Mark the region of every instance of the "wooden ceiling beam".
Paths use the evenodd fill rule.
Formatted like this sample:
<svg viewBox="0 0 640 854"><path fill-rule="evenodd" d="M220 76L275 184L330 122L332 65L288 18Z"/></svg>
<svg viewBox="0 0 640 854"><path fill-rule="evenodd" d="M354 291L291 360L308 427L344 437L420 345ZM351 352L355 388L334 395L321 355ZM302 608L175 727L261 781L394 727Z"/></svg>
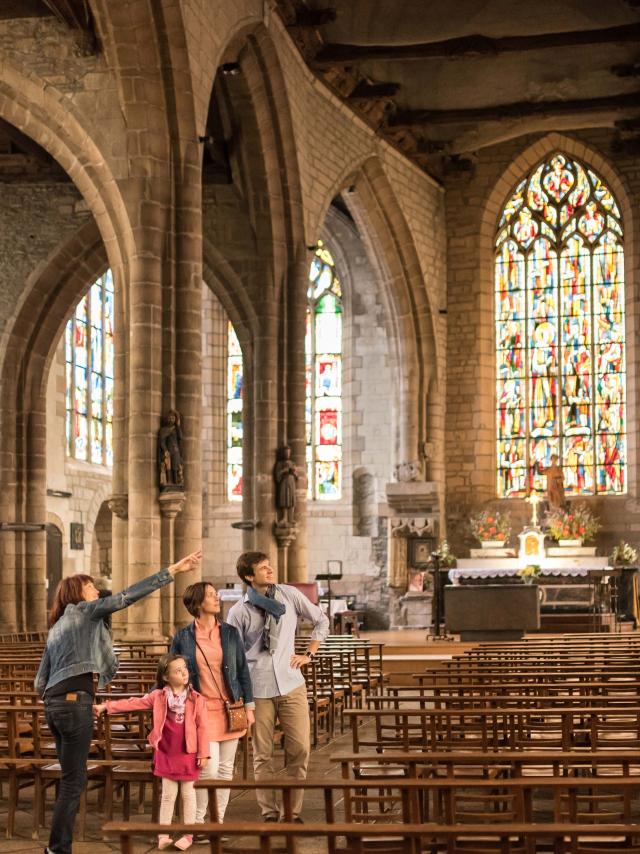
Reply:
<svg viewBox="0 0 640 854"><path fill-rule="evenodd" d="M539 101L535 102L528 101L484 107L438 110L412 110L400 111L389 118L389 128L424 126L439 124L458 124L494 121L542 116L583 114L592 112L613 111L636 108L640 110L640 91L619 95L587 99Z"/></svg>
<svg viewBox="0 0 640 854"><path fill-rule="evenodd" d="M640 77L640 62L636 62L631 64L623 64L612 66L610 69L611 73L619 77Z"/></svg>
<svg viewBox="0 0 640 854"><path fill-rule="evenodd" d="M619 42L640 41L640 23L607 28L578 31L492 38L478 34L440 41L408 45L373 45L327 44L309 63L317 69L339 65L350 65L368 61L411 61L427 59L458 59L482 56L494 56L505 53Z"/></svg>
<svg viewBox="0 0 640 854"><path fill-rule="evenodd" d="M368 100L373 99L377 100L393 98L400 89L400 84L391 82L379 83L372 83L362 80L355 87L348 97L349 100Z"/></svg>
<svg viewBox="0 0 640 854"><path fill-rule="evenodd" d="M286 25L289 27L314 28L336 21L338 11L334 8L313 9L299 7L296 11L295 19Z"/></svg>

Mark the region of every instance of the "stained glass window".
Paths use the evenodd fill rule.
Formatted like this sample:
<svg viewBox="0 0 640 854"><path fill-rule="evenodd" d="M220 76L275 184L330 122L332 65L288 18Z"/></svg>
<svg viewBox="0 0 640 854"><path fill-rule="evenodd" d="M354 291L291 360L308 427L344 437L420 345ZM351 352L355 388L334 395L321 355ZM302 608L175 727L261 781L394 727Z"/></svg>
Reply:
<svg viewBox="0 0 640 854"><path fill-rule="evenodd" d="M567 495L613 494L626 492L626 449L623 227L619 207L604 181L585 165L567 155L556 152L519 183L502 212L496 242L495 285L496 326L497 486L499 496L513 497L546 490L545 471L556 453L562 466Z"/></svg>
<svg viewBox="0 0 640 854"><path fill-rule="evenodd" d="M114 357L113 337L114 331L114 289L111 271L107 270L105 274L95 282L78 304L65 329L66 395L66 445L68 455L77 459L109 466L113 465L112 437L114 377L113 365Z"/></svg>
<svg viewBox="0 0 640 854"><path fill-rule="evenodd" d="M243 429L243 359L240 344L232 324L228 322L227 370L227 491L228 499L233 501L242 499L243 474L242 457Z"/></svg>
<svg viewBox="0 0 640 854"><path fill-rule="evenodd" d="M321 500L339 499L341 495L342 439L342 314L341 286L335 270L333 257L325 245L319 241L311 266L309 276L307 322L305 347L306 359L306 417L309 496Z"/></svg>

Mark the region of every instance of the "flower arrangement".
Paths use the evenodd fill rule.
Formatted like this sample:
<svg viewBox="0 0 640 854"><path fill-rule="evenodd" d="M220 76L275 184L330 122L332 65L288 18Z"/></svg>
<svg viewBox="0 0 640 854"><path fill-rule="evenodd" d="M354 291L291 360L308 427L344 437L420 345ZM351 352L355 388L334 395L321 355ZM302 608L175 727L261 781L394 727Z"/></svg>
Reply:
<svg viewBox="0 0 640 854"><path fill-rule="evenodd" d="M636 563L638 555L637 550L632 547L629 543L621 540L620 543L615 546L611 554L610 558L612 565L631 565Z"/></svg>
<svg viewBox="0 0 640 854"><path fill-rule="evenodd" d="M511 522L508 514L486 510L470 518L470 524L471 534L481 542L486 541L499 541L505 543L509 538L511 531Z"/></svg>
<svg viewBox="0 0 640 854"><path fill-rule="evenodd" d="M593 539L601 526L599 522L587 507L583 504L578 504L566 510L558 510L547 516L547 526L549 535L556 540L568 539L588 541Z"/></svg>
<svg viewBox="0 0 640 854"><path fill-rule="evenodd" d="M441 542L439 549L440 557L440 565L444 568L450 568L456 565L457 558L451 551L447 540L446 539Z"/></svg>
<svg viewBox="0 0 640 854"><path fill-rule="evenodd" d="M541 574L541 569L539 565L530 564L519 569L516 574L518 577L522 578L525 583L531 583L536 580Z"/></svg>

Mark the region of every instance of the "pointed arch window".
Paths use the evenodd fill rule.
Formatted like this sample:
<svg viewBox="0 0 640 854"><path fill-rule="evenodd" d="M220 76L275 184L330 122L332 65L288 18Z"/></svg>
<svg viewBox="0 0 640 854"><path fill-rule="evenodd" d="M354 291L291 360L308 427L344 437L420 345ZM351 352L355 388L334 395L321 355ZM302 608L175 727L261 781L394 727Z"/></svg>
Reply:
<svg viewBox="0 0 640 854"><path fill-rule="evenodd" d="M495 264L497 450L497 489L500 497L522 496L534 491L543 492L547 483L544 474L553 453L560 457L567 495L618 494L626 491L626 421L623 223L617 201L599 175L581 162L559 151L541 163L519 183L503 209L497 232Z"/></svg>
<svg viewBox="0 0 640 854"><path fill-rule="evenodd" d="M305 343L306 365L306 420L309 497L320 500L336 500L341 497L342 475L342 292L332 255L322 241L318 241L317 248L311 264L309 276L306 336Z"/></svg>
<svg viewBox="0 0 640 854"><path fill-rule="evenodd" d="M96 464L113 466L112 430L113 426L114 364L114 289L111 271L107 270L92 286L78 304L65 330L66 394L66 444L68 456Z"/></svg>
<svg viewBox="0 0 640 854"><path fill-rule="evenodd" d="M227 338L227 496L229 501L238 501L242 499L243 481L243 376L243 361L242 352L238 338L232 324L228 321Z"/></svg>

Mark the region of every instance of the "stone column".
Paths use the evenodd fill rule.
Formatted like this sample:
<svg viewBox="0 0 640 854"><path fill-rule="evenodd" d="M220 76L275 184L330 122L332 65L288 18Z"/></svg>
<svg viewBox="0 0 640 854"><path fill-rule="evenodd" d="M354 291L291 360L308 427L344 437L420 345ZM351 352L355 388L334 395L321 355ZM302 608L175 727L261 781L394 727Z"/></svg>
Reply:
<svg viewBox="0 0 640 854"><path fill-rule="evenodd" d="M27 489L26 522L41 524L46 523L46 397L44 393L39 395L29 416L27 432ZM27 533L25 538L26 552L26 584L23 593L25 605L25 623L23 628L28 631L40 631L46 628L46 615L47 593L45 588L46 570L46 531L43 529Z"/></svg>
<svg viewBox="0 0 640 854"><path fill-rule="evenodd" d="M108 505L112 515L112 577L111 588L114 593L119 592L126 588L125 572L127 561L128 503L128 495L114 493L108 500ZM112 614L112 630L115 636L119 636L126 631L127 611L119 611ZM116 466L114 458L114 471Z"/></svg>
<svg viewBox="0 0 640 854"><path fill-rule="evenodd" d="M148 238L149 244L146 253L135 256L131 266L130 297L129 354L128 485L129 528L128 545L128 585L147 576L160 567L161 530L156 481L156 438L161 413L161 351L162 257L164 229L157 229L155 241L150 235L142 234L141 239ZM126 637L131 639L159 637L161 633L159 594L155 593L127 609Z"/></svg>
<svg viewBox="0 0 640 854"><path fill-rule="evenodd" d="M114 283L115 309L114 336L114 387L112 495L108 502L112 515L112 592L120 592L128 586L128 497L127 493L128 473L128 433L129 367L128 360L129 340L128 319L125 312L126 298L126 278L121 268L112 268ZM114 613L112 617L112 629L116 636L125 632L128 616L126 610Z"/></svg>
<svg viewBox="0 0 640 854"><path fill-rule="evenodd" d="M252 486L254 499L253 503L256 519L261 523L253 532L251 547L268 554L275 565L276 555L273 533L273 525L275 521L275 509L273 485L273 464L277 433L277 320L273 304L265 301L260 306L261 323L254 340L253 391L253 478Z"/></svg>
<svg viewBox="0 0 640 854"><path fill-rule="evenodd" d="M296 489L295 534L287 548L287 580L291 582L305 582L308 577L307 526L307 482L305 404L305 341L308 279L309 275L310 253L304 245L298 249L296 262L291 269L288 284L288 298L284 299L287 349L286 355L285 388L287 417L286 422L287 434L285 438L291 448L292 458L300 473Z"/></svg>
<svg viewBox="0 0 640 854"><path fill-rule="evenodd" d="M185 506L187 499L186 493L179 491L168 491L160 494L158 499L162 516L161 566L165 567L169 566L175 561L174 538L175 519ZM162 625L163 634L170 637L174 634L176 623L177 595L175 589L175 580L173 585L161 589L161 603Z"/></svg>
<svg viewBox="0 0 640 854"><path fill-rule="evenodd" d="M180 559L202 546L202 471L201 467L202 399L202 198L200 157L194 141L187 153L180 188L180 206L176 212L175 263L175 352L174 356L175 404L181 415L183 436L182 453L184 462L185 496L175 523L175 558ZM184 607L182 598L185 588L201 578L201 571L178 575L173 585L175 621L176 625L184 625L192 619Z"/></svg>

